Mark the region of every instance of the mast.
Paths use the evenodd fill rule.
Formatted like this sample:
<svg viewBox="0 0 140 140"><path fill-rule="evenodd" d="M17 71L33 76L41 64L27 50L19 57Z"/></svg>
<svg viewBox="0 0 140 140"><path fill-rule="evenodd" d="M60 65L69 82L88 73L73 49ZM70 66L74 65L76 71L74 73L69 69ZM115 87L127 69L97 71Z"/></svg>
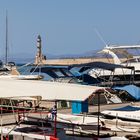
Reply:
<svg viewBox="0 0 140 140"><path fill-rule="evenodd" d="M7 10L6 12L6 42L5 46L6 44L5 53L5 64L7 64L8 60L8 21Z"/></svg>

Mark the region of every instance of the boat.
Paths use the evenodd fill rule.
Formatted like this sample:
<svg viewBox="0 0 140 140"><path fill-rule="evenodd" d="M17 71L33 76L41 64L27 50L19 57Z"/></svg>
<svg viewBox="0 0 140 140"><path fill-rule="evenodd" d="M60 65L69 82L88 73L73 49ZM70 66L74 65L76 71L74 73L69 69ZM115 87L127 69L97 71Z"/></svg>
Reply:
<svg viewBox="0 0 140 140"><path fill-rule="evenodd" d="M131 58L127 58L125 61L121 62L121 61L117 55L113 52L113 50L128 49L140 49L140 45L125 46L118 46L112 45L114 46L109 45L111 46L106 46L104 49L99 52L100 53L105 53L111 55L115 64L121 64L125 66L133 66L137 72L138 69L139 71L139 67L140 57L139 56L135 56L134 58L134 56Z"/></svg>
<svg viewBox="0 0 140 140"><path fill-rule="evenodd" d="M113 59L115 64L121 64L127 66L134 66L135 68L135 70L139 70L139 66L140 58L139 56L136 57L132 56L132 58L126 58L128 59L122 62L121 61L119 58L113 51L113 50L117 49L115 50L122 49L140 49L140 45L108 45L110 46L106 46L102 51L99 52L106 53L107 53L112 56Z"/></svg>
<svg viewBox="0 0 140 140"><path fill-rule="evenodd" d="M30 69L30 73L35 72L42 74L44 76L44 80L56 82L69 83L80 83L78 84L82 83L82 80L79 80L78 77L77 77L69 70L69 66L62 66L52 65L54 66L48 65L44 65L40 67L33 67Z"/></svg>
<svg viewBox="0 0 140 140"><path fill-rule="evenodd" d="M134 82L135 77L139 78L138 77L138 75L135 75L134 71L134 67L129 67L118 64L114 64L102 62L89 62L91 63L77 64L70 66L71 67L78 67L79 69L79 73L81 73L81 79L83 76L83 80L84 78L86 79L85 81L90 84L92 85L109 86L126 84L126 85ZM121 73L119 76L119 73L116 73L117 68L118 69L122 71L128 70L132 72L128 75L124 74L126 73ZM137 81L137 84L139 84L139 81Z"/></svg>
<svg viewBox="0 0 140 140"><path fill-rule="evenodd" d="M140 45L136 45L132 46L107 46L101 51L98 53L105 53L111 55L114 61L114 64L123 66L125 67L117 67L113 69L115 70L111 70L104 68L96 67L92 69L87 73L94 78L99 79L104 79L104 81L109 82L115 82L112 84L119 85L125 84L126 85L130 83L134 83L134 84L139 86L140 84L140 72L139 70L140 64L139 62L140 58L138 57L131 58L122 62L121 61L119 58L112 50L117 49L127 49L140 48Z"/></svg>
<svg viewBox="0 0 140 140"><path fill-rule="evenodd" d="M40 80L44 78L42 75L20 75L6 74L2 74L4 75L0 75L0 79L12 79L15 80L13 79L20 80Z"/></svg>
<svg viewBox="0 0 140 140"><path fill-rule="evenodd" d="M17 67L15 63L10 61L9 63L8 60L8 20L7 11L6 14L6 37L5 41L6 39L5 44L5 62L2 62L0 59L0 78L5 79L5 78L7 79L11 79L26 80L39 80L43 79L43 76L41 75L37 75L33 74L33 73L28 75L24 75L20 74L20 73L17 69Z"/></svg>
<svg viewBox="0 0 140 140"><path fill-rule="evenodd" d="M36 74L20 74L20 72L18 71L16 66L15 65L11 66L7 65L3 65L5 66L1 66L0 75L0 79L10 79L25 80L40 80L44 78L42 75Z"/></svg>
<svg viewBox="0 0 140 140"><path fill-rule="evenodd" d="M131 106L129 105L130 106L125 106L120 108L116 108L108 110L105 110L100 113L102 114L106 117L111 118L116 118L124 120L131 121L140 122L140 107Z"/></svg>
<svg viewBox="0 0 140 140"><path fill-rule="evenodd" d="M104 138L110 137L111 139L111 136L114 136L114 131L111 130L111 129L104 126L104 122L102 121L100 121L98 125L98 118L96 115L96 117L92 115L93 116L83 116L81 113L81 115L63 114L57 113L57 117L56 128L58 129L62 129L64 130L66 135L65 136L66 139L70 138L71 136L75 138L76 139L80 139L80 137L83 137L83 139L92 139L97 137ZM50 124L54 127L55 123L54 120L51 119L47 117L40 118L38 115L38 117L34 117L29 115L30 116L23 116L21 117L22 121L26 124L39 124L40 121L43 125ZM100 132L98 135L98 127L100 124Z"/></svg>
<svg viewBox="0 0 140 140"><path fill-rule="evenodd" d="M76 115L72 114L67 114L57 113L57 128L70 128L77 129L75 128L79 129L78 128L82 130L96 130L97 132L98 124L98 120L97 116L92 115L90 116L87 115L87 116L83 114L84 115L80 114ZM39 118L38 117L34 117L29 115L27 116L22 116L22 118L20 118L26 122L26 123L30 122L34 123L32 124L38 123ZM39 120L43 122L44 123L50 123L53 127L54 123L54 118L53 120L51 116L48 117L46 113L46 116L43 118ZM106 128L105 128L103 124L104 124L103 120L101 123L101 121L99 122L100 126L100 130L103 129L110 130Z"/></svg>
<svg viewBox="0 0 140 140"><path fill-rule="evenodd" d="M36 140L36 139L39 140L60 140L49 133L52 133L53 135L53 132L51 132L50 128L44 127L45 128L34 126L24 126L20 125L22 126L16 126L13 130L13 127L5 126L6 127L1 127L0 129L1 139L6 140L4 139L8 140L12 139L13 140L21 139Z"/></svg>
<svg viewBox="0 0 140 140"><path fill-rule="evenodd" d="M109 135L105 137L106 136L99 137L101 138L96 137L96 135L91 134L87 132L88 133L83 132L85 133L80 132L79 134L75 132L74 133L70 130L68 130L63 133L61 132L64 130L57 130L57 134L59 138L57 138L52 135L49 135L47 134L51 132L51 129L46 127L42 128L44 127L30 126L31 127L27 126L22 127L18 126L14 129L9 127L4 126L6 127L1 128L0 131L1 129L0 134L2 131L2 138L8 140L12 138L14 140L21 139L36 140L65 140L63 139L68 140L72 139L77 140L97 140L95 139L102 140L129 140L125 137L114 136L110 137L109 136ZM10 134L7 133L11 132L10 133Z"/></svg>

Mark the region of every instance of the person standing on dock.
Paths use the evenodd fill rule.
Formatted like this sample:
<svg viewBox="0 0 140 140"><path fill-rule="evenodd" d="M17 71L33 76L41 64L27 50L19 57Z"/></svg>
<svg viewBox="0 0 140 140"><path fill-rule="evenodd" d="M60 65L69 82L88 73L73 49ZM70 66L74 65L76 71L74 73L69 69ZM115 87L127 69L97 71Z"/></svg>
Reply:
<svg viewBox="0 0 140 140"><path fill-rule="evenodd" d="M52 120L54 120L55 117L57 113L57 108L55 104L52 109L51 107Z"/></svg>

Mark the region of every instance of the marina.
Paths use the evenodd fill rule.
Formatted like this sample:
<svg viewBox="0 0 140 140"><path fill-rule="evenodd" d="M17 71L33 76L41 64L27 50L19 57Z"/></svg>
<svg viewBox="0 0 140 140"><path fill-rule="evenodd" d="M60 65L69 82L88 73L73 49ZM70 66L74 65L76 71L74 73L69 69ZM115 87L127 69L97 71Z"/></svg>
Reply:
<svg viewBox="0 0 140 140"><path fill-rule="evenodd" d="M0 15L1 22L0 27L1 31L0 40L0 128L0 140L140 140L140 54L139 27L140 19L137 18L140 12L139 7L140 1L114 1L102 2L97 0L91 1L67 1L63 0L55 1L36 1L32 0L19 1L13 0L12 2L8 1L0 1Z"/></svg>
<svg viewBox="0 0 140 140"><path fill-rule="evenodd" d="M140 135L139 126L140 118L139 114L140 106L139 102L140 98L139 92L140 90L138 82L138 75L132 74L128 77L124 74L123 76L118 72L117 76L121 76L125 79L115 79L116 74L108 75L108 78L104 77L103 72L92 77L91 72L93 73L93 69L101 69L113 72L117 69L123 69L134 70L134 68L125 66L121 64L112 64L104 62L97 62L99 61L77 64L62 65L54 64L55 65L45 64L44 56L42 54L41 41L41 37L38 35L37 44L37 54L34 61L39 64L30 64L23 66L19 66L13 65L9 71L7 71L12 73L3 76L3 70L0 79L0 93L5 93L0 95L1 99L1 139L15 140L20 139L38 140L45 139L50 140L67 139L65 140L74 139L81 140L88 139L111 140L120 139L128 140L130 137L139 139ZM12 71L12 69L16 70L20 69L19 74L15 76ZM40 78L36 78L35 76L40 76ZM30 69L26 73L27 69ZM24 69L23 71L20 67ZM135 75L137 77L136 81ZM35 73L35 75L31 74Z"/></svg>

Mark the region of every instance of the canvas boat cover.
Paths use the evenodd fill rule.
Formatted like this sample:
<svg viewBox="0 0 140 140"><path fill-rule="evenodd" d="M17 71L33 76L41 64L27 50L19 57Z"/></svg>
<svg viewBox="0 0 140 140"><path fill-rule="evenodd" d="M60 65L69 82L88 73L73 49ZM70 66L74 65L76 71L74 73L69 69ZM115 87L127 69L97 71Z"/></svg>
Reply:
<svg viewBox="0 0 140 140"><path fill-rule="evenodd" d="M128 105L128 106L123 107L119 108L110 109L110 110L119 111L139 111L140 109L140 107L136 107Z"/></svg>
<svg viewBox="0 0 140 140"><path fill-rule="evenodd" d="M124 86L119 86L121 87L117 86L119 87L114 87L114 89L120 90L124 90L128 92L128 94L129 94L135 99L139 101L140 99L140 88L134 85L126 85Z"/></svg>

